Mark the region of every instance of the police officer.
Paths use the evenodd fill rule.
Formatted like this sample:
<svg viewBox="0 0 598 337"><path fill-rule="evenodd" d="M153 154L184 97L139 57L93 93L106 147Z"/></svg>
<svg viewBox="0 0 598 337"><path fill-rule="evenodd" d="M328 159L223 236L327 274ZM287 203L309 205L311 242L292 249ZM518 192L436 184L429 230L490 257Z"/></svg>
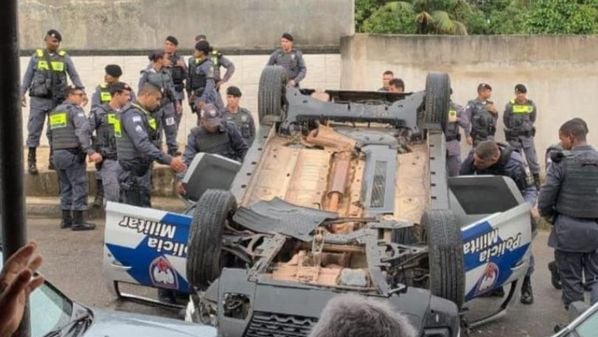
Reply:
<svg viewBox="0 0 598 337"><path fill-rule="evenodd" d="M184 99L184 92L185 84L184 82L187 76L187 67L184 58L177 53L178 41L174 36L169 36L165 38L164 47L164 51L167 55L170 62L166 67L170 72L173 81L176 94L176 99L180 107ZM182 117L182 109L179 109L175 115L177 131Z"/></svg>
<svg viewBox="0 0 598 337"><path fill-rule="evenodd" d="M477 88L478 96L476 99L469 101L465 109L465 113L470 122L471 126L470 139L467 139L468 143L473 142L474 146L483 141L488 140L493 140L496 130L496 125L498 117L498 113L493 102L489 100L492 93L492 89L490 85L485 83L480 83Z"/></svg>
<svg viewBox="0 0 598 337"><path fill-rule="evenodd" d="M548 170L546 180L540 191L538 202L538 211L542 217L552 217L554 225L550 234L548 244L555 249L555 257L560 275L563 292L562 298L566 309L574 301L584 301L584 290L582 272L585 277L586 285L590 290L592 305L598 301L598 207L598 152L586 142L587 129L579 121L569 120L562 125L559 130L560 143L564 151L559 152L552 156L552 163Z"/></svg>
<svg viewBox="0 0 598 337"><path fill-rule="evenodd" d="M21 89L22 107L26 106L25 94L29 91L30 101L30 110L28 122L28 137L26 143L29 149L28 154L28 174L38 174L36 163L36 150L38 146L46 115L59 104L64 101L67 84L67 74L76 88L85 89L69 55L63 50L58 49L62 39L61 34L53 28L47 32L45 37L46 49L37 49L31 58L23 78ZM50 157L50 169L53 164Z"/></svg>
<svg viewBox="0 0 598 337"><path fill-rule="evenodd" d="M405 91L405 85L403 80L399 78L393 78L393 79L389 81L389 86L387 91L389 92L396 93L404 93Z"/></svg>
<svg viewBox="0 0 598 337"><path fill-rule="evenodd" d="M103 161L97 173L100 178L101 185L97 186L105 192L105 197L107 201L111 201L118 202L120 197L120 191L118 178L122 170L117 160L117 151L115 134L121 134L120 119L120 112L129 103L131 90L130 86L122 82L117 82L110 85L109 92L111 99L109 102L98 106L92 109L89 118L91 131L96 133L94 140L94 146L96 151L102 155Z"/></svg>
<svg viewBox="0 0 598 337"><path fill-rule="evenodd" d="M66 100L49 113L49 133L51 145L54 152L53 162L59 177L62 217L61 228L70 228L75 231L82 230L91 230L95 228L94 224L84 222L84 213L87 209L87 179L85 157L89 156L89 160L97 163L102 161L102 156L93 149L91 142L91 132L89 123L81 106L84 93L81 88L69 87L66 90Z"/></svg>
<svg viewBox="0 0 598 337"><path fill-rule="evenodd" d="M182 110L178 100L173 80L167 68L170 61L164 51L159 50L150 53L149 57L151 66L141 71L141 75L139 83L139 91L147 82L160 89L162 94L162 100L159 108L157 112L157 116L159 120L160 130L164 130L168 152L172 156L176 155L178 151L178 145L176 140L177 134L176 114Z"/></svg>
<svg viewBox="0 0 598 337"><path fill-rule="evenodd" d="M449 104L449 111L446 125L444 126L443 131L445 136L447 153L446 158L446 163L449 177L458 176L461 165L461 155L460 146L461 136L459 127L463 128L466 132L470 128L469 121L465 116L463 107L457 104L451 100Z"/></svg>
<svg viewBox="0 0 598 337"><path fill-rule="evenodd" d="M392 71L388 70L385 70L382 76L382 81L383 85L382 87L378 89L378 91L383 92L388 92L389 90L389 82L394 78L394 74Z"/></svg>
<svg viewBox="0 0 598 337"><path fill-rule="evenodd" d="M523 151L538 190L540 187L540 167L538 161L534 143L535 129L534 125L537 114L537 109L533 101L526 98L527 88L522 84L515 85L515 98L510 101L506 104L503 117L505 137L507 141L510 145Z"/></svg>
<svg viewBox="0 0 598 337"><path fill-rule="evenodd" d="M214 67L214 77L216 89L219 92L221 85L229 81L236 69L233 63L220 52L212 47L210 47L209 57ZM196 37L196 42L207 40L206 35L201 34ZM221 67L224 67L226 70L224 76L221 76Z"/></svg>
<svg viewBox="0 0 598 337"><path fill-rule="evenodd" d="M512 148L504 144L498 144L490 139L479 143L470 153L461 166L460 174L463 175L483 174L508 176L514 181L521 193L525 201L533 207L535 204L538 192L529 175L527 165L520 153ZM520 302L524 304L532 304L534 299L531 283L531 276L534 270L534 260L532 255L530 262L530 266L525 277L522 285Z"/></svg>
<svg viewBox="0 0 598 337"><path fill-rule="evenodd" d="M91 109L93 109L100 105L109 103L112 99L109 88L110 85L119 82L119 80L122 75L122 70L120 66L115 64L107 64L105 68L104 82L99 84L92 95L91 104Z"/></svg>
<svg viewBox="0 0 598 337"><path fill-rule="evenodd" d="M283 67L287 71L288 85L298 87L301 80L305 79L306 73L306 68L302 53L293 47L294 39L292 35L288 33L284 33L280 40L281 48L273 52L270 57L267 65L278 65Z"/></svg>
<svg viewBox="0 0 598 337"><path fill-rule="evenodd" d="M250 111L244 108L240 107L240 99L242 94L239 88L235 86L231 86L227 88L227 104L223 116L226 121L232 123L237 127L248 146L251 146L255 138L256 130L255 123Z"/></svg>
<svg viewBox="0 0 598 337"><path fill-rule="evenodd" d="M151 169L153 161L168 165L176 172L181 172L187 169L180 155L175 157L161 151L159 146L160 138L159 122L149 113L161 107L161 90L150 83L146 83L140 88L136 102L126 106L121 113L120 120L120 133L115 133L117 148L117 154L118 162L123 171L119 178L121 201L127 204L144 207L151 207Z"/></svg>
<svg viewBox="0 0 598 337"><path fill-rule="evenodd" d="M206 40L202 40L196 43L194 55L190 62L187 83L187 92L189 99L189 103L193 112L197 113L202 110L205 104L212 103L220 110L224 108L218 92L216 91L214 75L214 68L212 62L208 56L210 51L210 45ZM198 113L198 122L200 117Z"/></svg>
<svg viewBox="0 0 598 337"><path fill-rule="evenodd" d="M236 126L232 123L227 122L223 120L222 115L213 104L207 104L200 112L200 122L199 126L192 129L189 135L183 156L186 166L190 165L196 154L200 152L218 154L237 161L242 161L248 149L248 145L244 140ZM184 186L179 182L177 185L177 189L181 194L185 194ZM178 176L179 180L185 175L180 173Z"/></svg>

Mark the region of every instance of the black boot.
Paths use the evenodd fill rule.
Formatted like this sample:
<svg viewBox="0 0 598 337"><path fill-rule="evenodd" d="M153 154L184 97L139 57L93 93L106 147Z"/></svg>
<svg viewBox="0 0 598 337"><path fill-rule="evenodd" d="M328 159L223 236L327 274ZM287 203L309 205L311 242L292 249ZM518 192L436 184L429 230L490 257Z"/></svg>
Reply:
<svg viewBox="0 0 598 337"><path fill-rule="evenodd" d="M71 229L74 231L78 231L91 230L95 229L96 225L92 223L89 223L85 222L84 217L84 212L82 211L73 211L73 223Z"/></svg>
<svg viewBox="0 0 598 337"><path fill-rule="evenodd" d="M102 180L98 179L96 179L96 194L94 200L92 204L92 207L101 208L103 208L104 196L104 192Z"/></svg>
<svg viewBox="0 0 598 337"><path fill-rule="evenodd" d="M562 289L562 287L559 270L556 264L556 261L552 261L548 264L548 268L551 274L551 283L555 289L559 289L558 290Z"/></svg>
<svg viewBox="0 0 598 337"><path fill-rule="evenodd" d="M52 147L50 147L49 162L48 169L51 170L55 170L55 169L53 161L53 151Z"/></svg>
<svg viewBox="0 0 598 337"><path fill-rule="evenodd" d="M539 192L541 185L540 175L537 173L532 175L534 176L533 177L535 185Z"/></svg>
<svg viewBox="0 0 598 337"><path fill-rule="evenodd" d="M62 220L60 224L60 228L64 229L65 228L70 228L72 225L73 221L72 214L70 210L62 210Z"/></svg>
<svg viewBox="0 0 598 337"><path fill-rule="evenodd" d="M38 170L36 166L36 148L34 147L30 147L28 153L28 173L32 175L36 175L38 174Z"/></svg>
<svg viewBox="0 0 598 337"><path fill-rule="evenodd" d="M529 305L533 303L534 301L532 288L531 284L531 280L530 276L526 276L523 281L523 282L521 290L521 295L520 302L523 304Z"/></svg>

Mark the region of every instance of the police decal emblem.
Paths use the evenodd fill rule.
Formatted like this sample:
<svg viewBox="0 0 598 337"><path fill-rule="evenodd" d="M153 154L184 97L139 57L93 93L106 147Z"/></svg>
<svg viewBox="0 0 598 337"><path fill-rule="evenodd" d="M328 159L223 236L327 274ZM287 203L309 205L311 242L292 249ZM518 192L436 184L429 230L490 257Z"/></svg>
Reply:
<svg viewBox="0 0 598 337"><path fill-rule="evenodd" d="M159 256L150 263L149 267L149 271L151 282L156 286L161 288L174 289L178 289L178 280L177 273L168 260L164 256Z"/></svg>

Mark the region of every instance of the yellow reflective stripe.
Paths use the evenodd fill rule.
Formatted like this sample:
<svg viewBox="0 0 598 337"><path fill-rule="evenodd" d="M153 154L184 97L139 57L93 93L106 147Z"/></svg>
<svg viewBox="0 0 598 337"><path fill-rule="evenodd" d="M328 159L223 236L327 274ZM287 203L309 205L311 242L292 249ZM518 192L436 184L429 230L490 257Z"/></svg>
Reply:
<svg viewBox="0 0 598 337"><path fill-rule="evenodd" d="M148 118L150 119L148 119L150 127L155 131L157 128L157 123L155 118L151 117Z"/></svg>
<svg viewBox="0 0 598 337"><path fill-rule="evenodd" d="M36 56L41 58L42 57L44 56L44 53L42 49L36 49Z"/></svg>
<svg viewBox="0 0 598 337"><path fill-rule="evenodd" d="M37 69L40 70L49 70L49 66L47 62L44 60L39 60L37 64Z"/></svg>
<svg viewBox="0 0 598 337"><path fill-rule="evenodd" d="M53 112L49 117L49 119L50 129L54 129L66 127L67 125L68 118L67 117L67 112Z"/></svg>
<svg viewBox="0 0 598 337"><path fill-rule="evenodd" d="M117 115L113 113L107 115L108 119L108 123L112 125L114 130L115 136L120 138L122 133L122 131L120 121Z"/></svg>
<svg viewBox="0 0 598 337"><path fill-rule="evenodd" d="M533 112L533 106L531 105L519 105L515 104L512 108L514 114L528 114L532 112Z"/></svg>
<svg viewBox="0 0 598 337"><path fill-rule="evenodd" d="M64 62L58 61L51 61L52 70L58 72L63 72L65 67L64 64Z"/></svg>
<svg viewBox="0 0 598 337"><path fill-rule="evenodd" d="M58 51L58 55L63 56L67 55L66 54L66 52L67 51L62 50Z"/></svg>
<svg viewBox="0 0 598 337"><path fill-rule="evenodd" d="M100 100L102 103L106 103L111 101L112 97L110 93L110 92L105 91L101 91L100 94Z"/></svg>
<svg viewBox="0 0 598 337"><path fill-rule="evenodd" d="M450 109L449 111L448 118L448 122L457 122L457 111L453 109Z"/></svg>

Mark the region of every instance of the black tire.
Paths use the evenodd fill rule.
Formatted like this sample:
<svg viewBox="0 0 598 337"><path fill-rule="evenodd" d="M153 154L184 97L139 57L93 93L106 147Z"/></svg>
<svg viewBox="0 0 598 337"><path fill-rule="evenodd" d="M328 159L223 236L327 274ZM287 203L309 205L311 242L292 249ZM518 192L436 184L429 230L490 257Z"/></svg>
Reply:
<svg viewBox="0 0 598 337"><path fill-rule="evenodd" d="M424 237L427 242L429 250L428 256L429 280L429 287L432 294L452 301L460 308L464 301L465 283L465 277L463 247L461 237L461 232L454 215L450 210L427 210L422 217L421 224L423 227Z"/></svg>
<svg viewBox="0 0 598 337"><path fill-rule="evenodd" d="M446 125L448 117L450 98L450 92L451 88L449 75L445 73L429 73L426 78L424 105L423 121L425 129L440 130Z"/></svg>
<svg viewBox="0 0 598 337"><path fill-rule="evenodd" d="M221 261L222 253L221 249L224 226L236 208L236 201L233 195L229 191L215 190L207 190L202 196L198 202L194 212L188 240L188 253L186 267L188 281L191 287L203 290L207 288L212 282L220 276L222 269L222 265Z"/></svg>
<svg viewBox="0 0 598 337"><path fill-rule="evenodd" d="M286 70L280 66L266 66L262 72L260 79L258 93L258 115L260 125L265 125L270 126L277 122L282 121L283 109L283 103L286 85L288 81Z"/></svg>

